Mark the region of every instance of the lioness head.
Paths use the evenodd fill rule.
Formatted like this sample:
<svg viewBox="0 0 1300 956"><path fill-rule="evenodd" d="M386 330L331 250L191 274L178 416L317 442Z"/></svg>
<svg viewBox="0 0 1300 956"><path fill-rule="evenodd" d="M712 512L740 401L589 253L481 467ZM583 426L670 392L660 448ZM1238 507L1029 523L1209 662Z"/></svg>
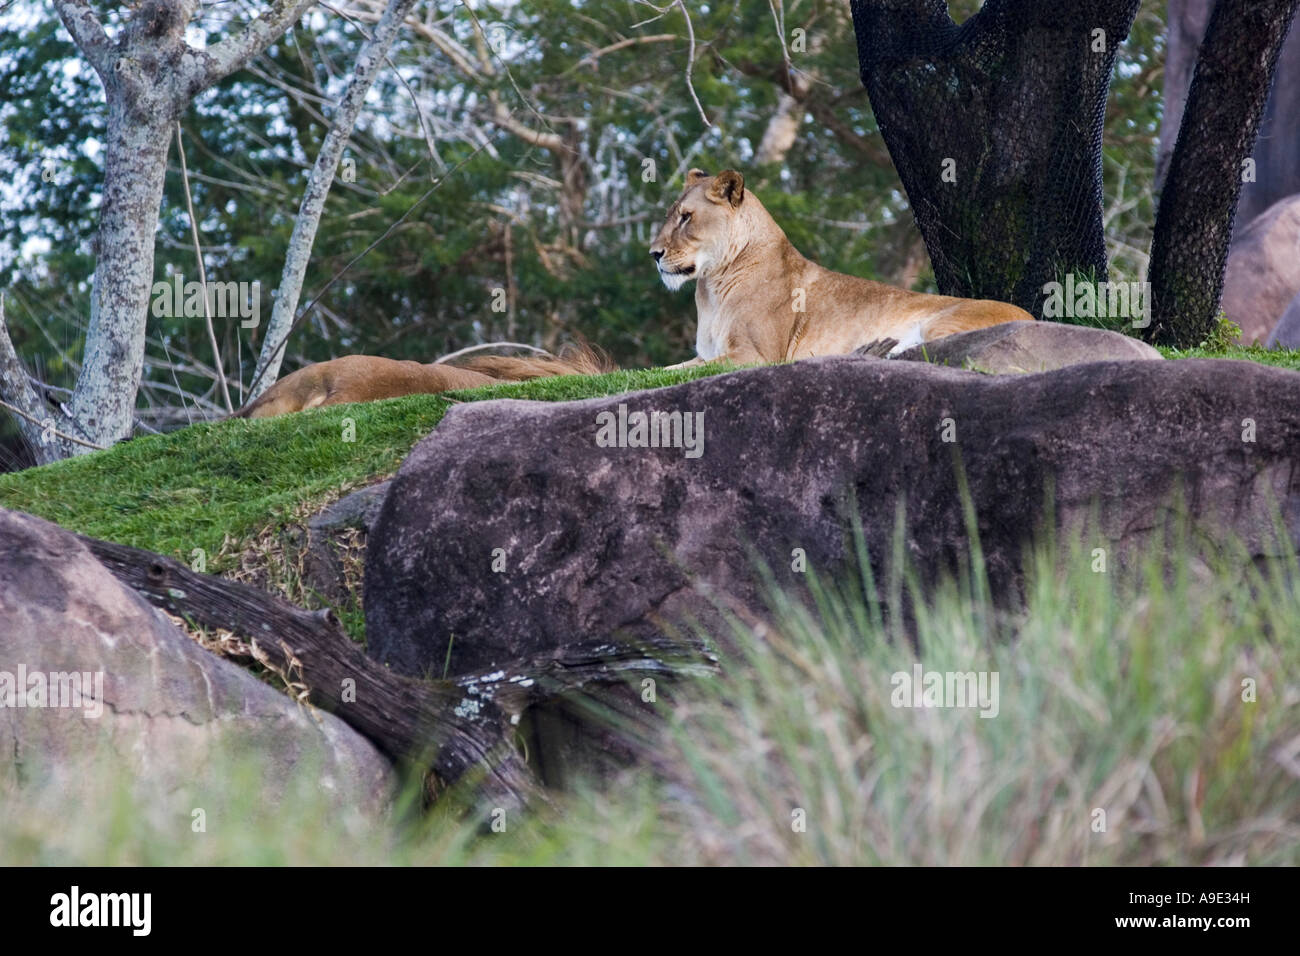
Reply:
<svg viewBox="0 0 1300 956"><path fill-rule="evenodd" d="M706 277L710 271L728 262L734 224L745 193L743 176L735 170L725 170L712 177L697 168L687 173L685 190L669 210L666 219L650 249L663 282L671 290L677 290L689 279Z"/></svg>

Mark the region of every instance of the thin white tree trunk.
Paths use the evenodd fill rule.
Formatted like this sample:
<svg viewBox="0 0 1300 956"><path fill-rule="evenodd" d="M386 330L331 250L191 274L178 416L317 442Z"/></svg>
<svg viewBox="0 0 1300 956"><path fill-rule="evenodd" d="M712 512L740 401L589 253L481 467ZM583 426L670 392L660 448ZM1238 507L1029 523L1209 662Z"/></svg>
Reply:
<svg viewBox="0 0 1300 956"><path fill-rule="evenodd" d="M106 447L129 436L143 364L149 297L153 276L155 235L164 188L172 115L132 113L119 101L110 108L105 158L105 176L97 245L97 261L82 371L66 409L81 436Z"/></svg>
<svg viewBox="0 0 1300 956"><path fill-rule="evenodd" d="M250 403L274 383L278 375L301 295L303 282L321 217L339 163L367 94L383 64L390 48L415 0L389 0L381 18L360 51L352 76L335 112L333 124L326 136L307 183L285 258L285 262L270 321L265 331L256 371L247 399Z"/></svg>

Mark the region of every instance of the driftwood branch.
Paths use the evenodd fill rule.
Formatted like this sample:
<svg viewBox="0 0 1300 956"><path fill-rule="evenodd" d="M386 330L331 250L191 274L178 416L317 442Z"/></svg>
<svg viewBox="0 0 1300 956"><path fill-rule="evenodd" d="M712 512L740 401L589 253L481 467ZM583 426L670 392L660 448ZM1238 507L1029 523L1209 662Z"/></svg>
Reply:
<svg viewBox="0 0 1300 956"><path fill-rule="evenodd" d="M461 675L451 679L419 680L399 675L369 658L350 640L331 610L309 611L251 586L192 571L177 561L155 553L79 535L80 539L116 578L156 606L207 627L225 629L253 642L259 658L305 690L305 699L345 721L395 761L433 773L435 789L462 781L475 785L481 797L497 805L520 806L541 795L536 782L514 746L513 728L526 708L558 696L610 685L623 685L636 676L694 676L713 672L716 662L701 646L662 639L633 645L611 641L578 642L479 674Z"/></svg>
<svg viewBox="0 0 1300 956"><path fill-rule="evenodd" d="M481 783L485 796L517 806L526 802L534 788L533 780L509 742L509 718L493 700L479 701L477 707L460 707L466 692L451 681L423 682L397 675L368 658L348 637L331 611L310 612L251 586L192 571L166 556L82 536L83 542L119 580L160 608L208 627L226 629L250 640L273 667L307 686L307 700L343 719L395 761L425 763L442 784L452 784L479 767L491 770Z"/></svg>

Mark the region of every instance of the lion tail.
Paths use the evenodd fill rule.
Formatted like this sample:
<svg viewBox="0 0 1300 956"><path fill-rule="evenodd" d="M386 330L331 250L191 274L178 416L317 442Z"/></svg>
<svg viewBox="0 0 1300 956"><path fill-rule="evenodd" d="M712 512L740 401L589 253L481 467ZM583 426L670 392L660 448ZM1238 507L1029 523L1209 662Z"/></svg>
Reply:
<svg viewBox="0 0 1300 956"><path fill-rule="evenodd" d="M455 361L457 367L482 373L504 381L525 381L545 377L565 375L597 375L617 370L617 366L601 351L584 342L565 345L556 356L511 357L501 356L477 356Z"/></svg>

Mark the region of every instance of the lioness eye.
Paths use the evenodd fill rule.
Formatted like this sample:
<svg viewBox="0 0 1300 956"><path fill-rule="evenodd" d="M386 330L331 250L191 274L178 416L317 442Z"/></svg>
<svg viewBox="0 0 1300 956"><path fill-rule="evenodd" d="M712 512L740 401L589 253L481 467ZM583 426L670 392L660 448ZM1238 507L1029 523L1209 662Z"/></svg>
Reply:
<svg viewBox="0 0 1300 956"><path fill-rule="evenodd" d="M691 217L691 213L687 212L681 214L680 225L685 226Z"/></svg>

